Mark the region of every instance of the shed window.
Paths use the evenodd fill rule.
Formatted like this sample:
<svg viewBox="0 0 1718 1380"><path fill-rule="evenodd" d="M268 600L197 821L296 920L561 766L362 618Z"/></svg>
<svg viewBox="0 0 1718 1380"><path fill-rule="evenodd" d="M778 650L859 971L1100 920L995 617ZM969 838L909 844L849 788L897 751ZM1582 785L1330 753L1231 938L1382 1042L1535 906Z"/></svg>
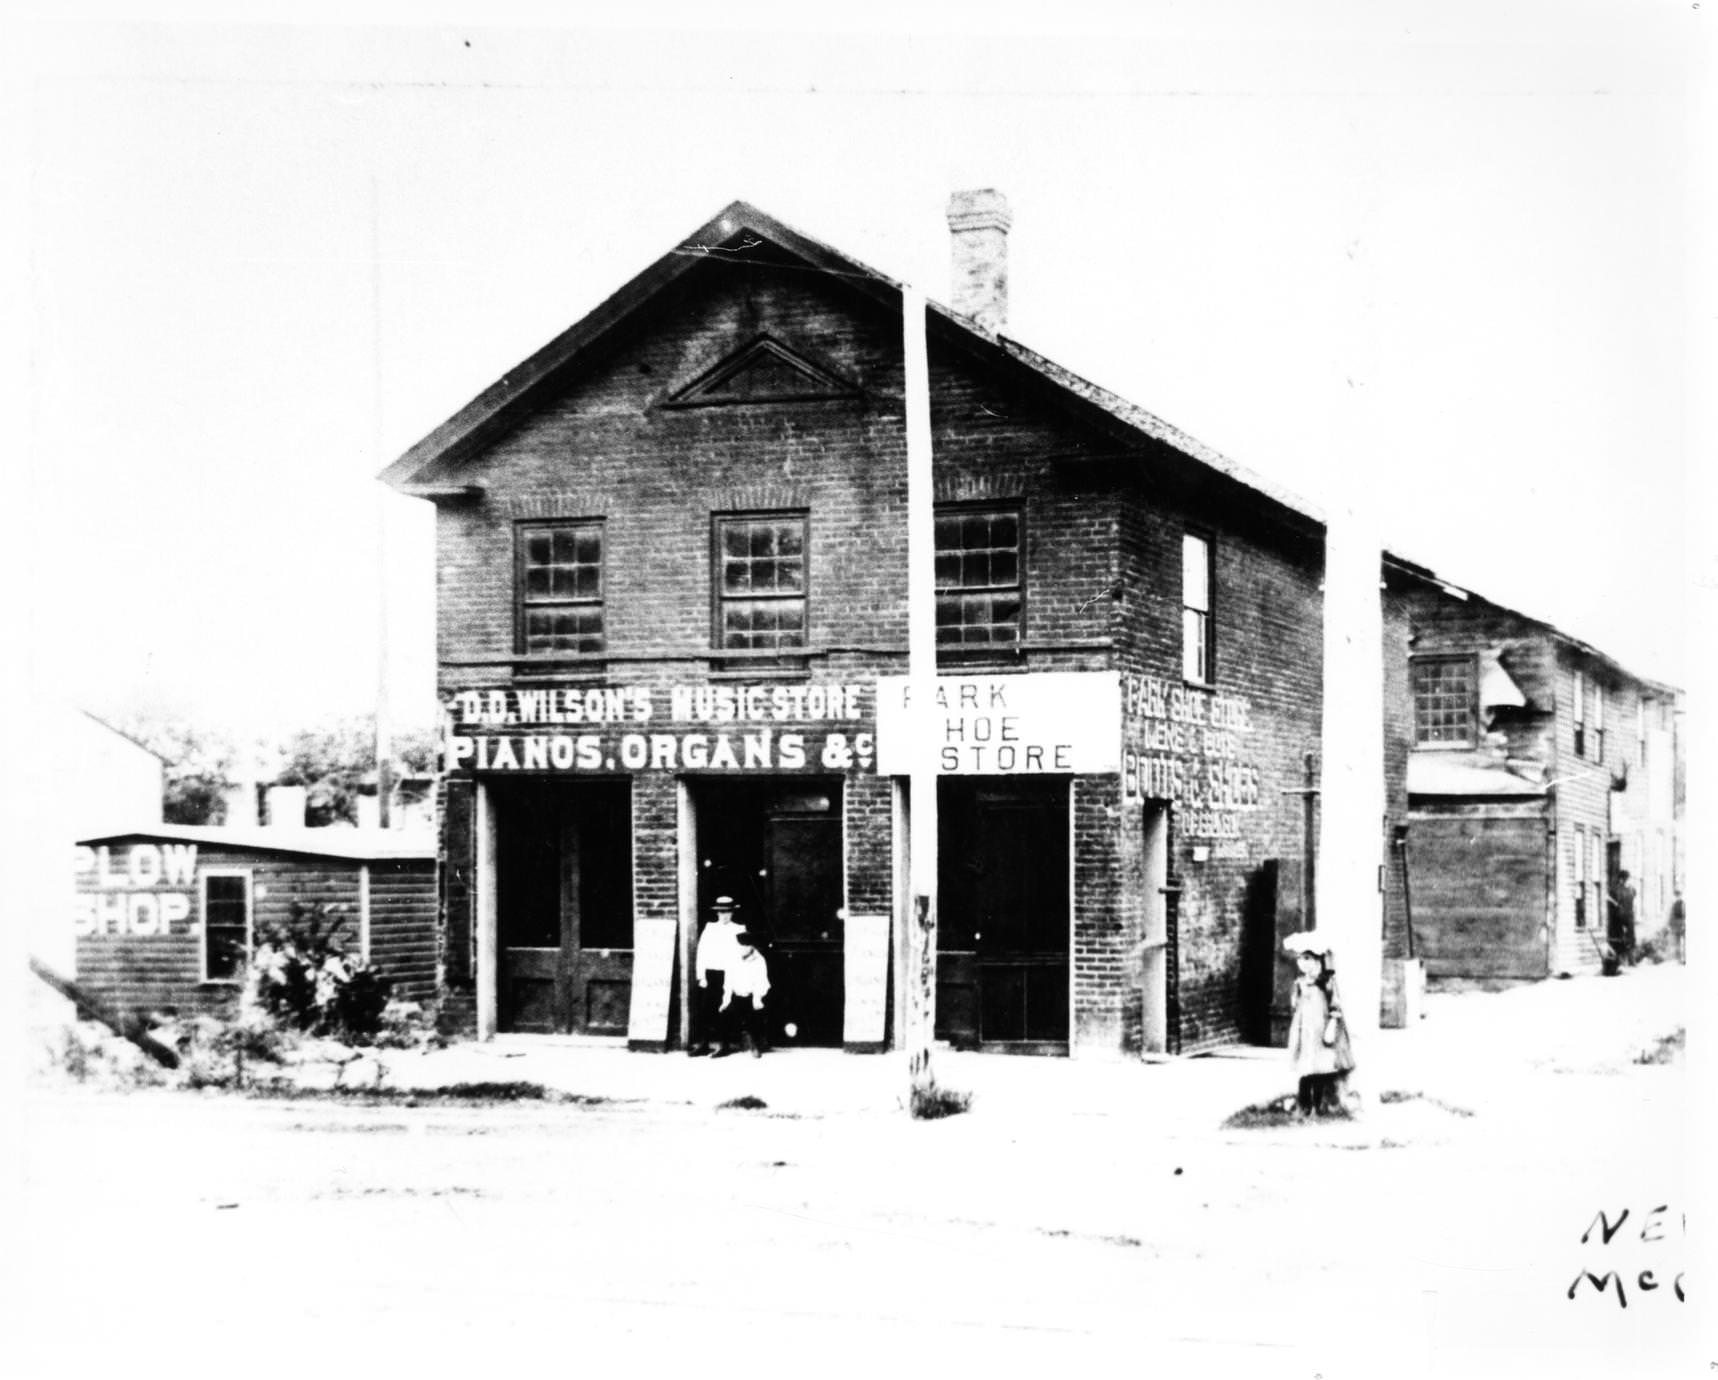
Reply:
<svg viewBox="0 0 1718 1380"><path fill-rule="evenodd" d="M717 643L724 649L765 650L805 647L807 638L807 516L803 514L717 518L716 525Z"/></svg>
<svg viewBox="0 0 1718 1380"><path fill-rule="evenodd" d="M1212 629L1212 546L1205 537L1187 532L1183 537L1183 675L1186 680L1210 685L1214 679L1214 651Z"/></svg>
<svg viewBox="0 0 1718 1380"><path fill-rule="evenodd" d="M518 649L525 654L586 653L604 651L603 528L601 521L583 521L572 523L526 523L518 528Z"/></svg>
<svg viewBox="0 0 1718 1380"><path fill-rule="evenodd" d="M210 982L237 982L242 980L251 950L251 878L247 872L206 872L203 876L202 899L203 941L203 980Z"/></svg>
<svg viewBox="0 0 1718 1380"><path fill-rule="evenodd" d="M1468 747L1474 743L1474 705L1476 693L1476 672L1473 657L1416 658L1411 662L1415 724L1415 744L1421 746Z"/></svg>
<svg viewBox="0 0 1718 1380"><path fill-rule="evenodd" d="M965 509L939 513L934 518L935 548L936 638L939 647L979 649L1017 644L1022 636L1024 593L1022 562L1022 521L1015 509Z"/></svg>

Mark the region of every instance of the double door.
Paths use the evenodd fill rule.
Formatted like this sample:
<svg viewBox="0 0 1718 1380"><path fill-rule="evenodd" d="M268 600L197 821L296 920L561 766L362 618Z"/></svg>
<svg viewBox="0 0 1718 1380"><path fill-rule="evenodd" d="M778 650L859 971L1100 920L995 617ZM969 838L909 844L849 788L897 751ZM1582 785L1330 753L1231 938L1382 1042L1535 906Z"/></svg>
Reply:
<svg viewBox="0 0 1718 1380"><path fill-rule="evenodd" d="M1065 1048L1069 1035L1069 893L1068 782L999 782L945 777L939 795L939 887L937 1035L958 1045L1052 1051Z"/></svg>
<svg viewBox="0 0 1718 1380"><path fill-rule="evenodd" d="M493 787L497 829L498 1017L501 1030L625 1035L629 1012L633 948L629 793L625 782L526 782Z"/></svg>

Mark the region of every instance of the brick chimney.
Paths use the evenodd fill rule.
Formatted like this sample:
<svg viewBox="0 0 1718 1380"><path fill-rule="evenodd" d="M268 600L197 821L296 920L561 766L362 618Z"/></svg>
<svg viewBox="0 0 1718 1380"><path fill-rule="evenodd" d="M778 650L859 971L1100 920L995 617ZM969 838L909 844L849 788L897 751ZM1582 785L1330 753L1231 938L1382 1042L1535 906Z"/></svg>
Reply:
<svg viewBox="0 0 1718 1380"><path fill-rule="evenodd" d="M1013 222L1006 198L994 189L958 191L950 196L947 213L951 233L952 307L959 313L971 318L985 331L996 334L1005 326L1007 310L1007 234Z"/></svg>

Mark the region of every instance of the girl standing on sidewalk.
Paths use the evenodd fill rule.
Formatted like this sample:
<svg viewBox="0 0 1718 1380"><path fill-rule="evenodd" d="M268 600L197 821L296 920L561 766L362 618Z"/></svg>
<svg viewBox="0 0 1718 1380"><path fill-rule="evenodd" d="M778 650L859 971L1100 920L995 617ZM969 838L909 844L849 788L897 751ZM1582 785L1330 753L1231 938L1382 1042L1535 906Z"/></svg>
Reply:
<svg viewBox="0 0 1718 1380"><path fill-rule="evenodd" d="M1356 1066L1342 1009L1329 944L1313 931L1289 936L1283 948L1297 957L1300 974L1295 980L1293 1010L1288 1036L1288 1051L1298 1080L1297 1104L1300 1115L1337 1113L1342 1109L1341 1092L1346 1073Z"/></svg>

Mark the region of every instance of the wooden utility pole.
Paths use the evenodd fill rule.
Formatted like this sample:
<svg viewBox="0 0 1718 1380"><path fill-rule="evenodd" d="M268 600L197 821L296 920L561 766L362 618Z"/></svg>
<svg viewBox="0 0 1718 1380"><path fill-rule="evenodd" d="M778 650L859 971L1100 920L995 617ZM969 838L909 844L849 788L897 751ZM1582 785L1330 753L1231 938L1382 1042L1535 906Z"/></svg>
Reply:
<svg viewBox="0 0 1718 1380"><path fill-rule="evenodd" d="M906 418L910 726L912 750L909 784L909 903L905 927L904 1042L912 1097L923 1097L934 1085L931 1055L934 1036L938 850L936 746L931 733L935 706L936 672L933 489L925 299L920 291L902 288Z"/></svg>
<svg viewBox="0 0 1718 1380"><path fill-rule="evenodd" d="M1364 495L1350 495L1348 503L1330 516L1326 536L1322 786L1320 848L1315 898L1319 927L1333 942L1346 1018L1356 1045L1360 1086L1369 1075L1365 1045L1380 1025L1383 901L1381 882L1385 857L1383 770L1383 655L1380 541Z"/></svg>
<svg viewBox="0 0 1718 1380"><path fill-rule="evenodd" d="M388 587L390 573L387 534L388 493L378 485L377 506L377 670L375 725L375 751L377 768L378 824L383 830L391 827L392 759L389 684L391 670ZM371 224L374 426L374 456L382 455L382 335L379 227L379 189L376 177L371 178Z"/></svg>

